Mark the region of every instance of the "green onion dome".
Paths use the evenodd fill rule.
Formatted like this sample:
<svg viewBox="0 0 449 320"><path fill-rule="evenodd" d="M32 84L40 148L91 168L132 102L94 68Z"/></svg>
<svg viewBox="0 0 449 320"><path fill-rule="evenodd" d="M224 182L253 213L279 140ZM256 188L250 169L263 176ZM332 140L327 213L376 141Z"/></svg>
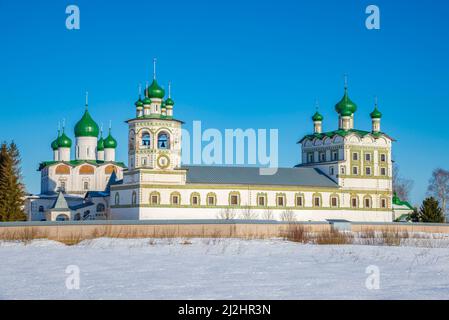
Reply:
<svg viewBox="0 0 449 320"><path fill-rule="evenodd" d="M51 143L51 147L53 151L55 151L59 148L59 144L58 142L60 135L59 129L58 131L58 137Z"/></svg>
<svg viewBox="0 0 449 320"><path fill-rule="evenodd" d="M314 122L319 121L323 121L323 116L317 111L312 117L312 119Z"/></svg>
<svg viewBox="0 0 449 320"><path fill-rule="evenodd" d="M144 104L140 97L139 98L135 103L136 107L143 107Z"/></svg>
<svg viewBox="0 0 449 320"><path fill-rule="evenodd" d="M89 113L87 109L86 110L83 116L79 122L75 125L75 137L98 137L99 133L99 128L97 124L92 118Z"/></svg>
<svg viewBox="0 0 449 320"><path fill-rule="evenodd" d="M104 151L104 140L101 136L97 143L97 151Z"/></svg>
<svg viewBox="0 0 449 320"><path fill-rule="evenodd" d="M172 98L167 98L169 99L165 100L165 104L168 106L174 106L175 103L174 100L170 99Z"/></svg>
<svg viewBox="0 0 449 320"><path fill-rule="evenodd" d="M151 103L151 99L147 97L145 97L143 101L142 100L143 105L150 105Z"/></svg>
<svg viewBox="0 0 449 320"><path fill-rule="evenodd" d="M112 137L111 132L112 131L109 131L109 135L104 139L104 148L108 148L115 149L117 146L117 141Z"/></svg>
<svg viewBox="0 0 449 320"><path fill-rule="evenodd" d="M58 147L61 148L71 148L72 144L72 142L70 138L64 133L64 130L62 134L58 139Z"/></svg>
<svg viewBox="0 0 449 320"><path fill-rule="evenodd" d="M345 88L345 92L343 97L340 102L339 102L335 105L335 109L339 114L343 116L343 112L347 117L349 113L349 116L353 114L357 109L357 105L353 102L350 99L348 95L347 88Z"/></svg>
<svg viewBox="0 0 449 320"><path fill-rule="evenodd" d="M162 101L161 105L161 109L166 108L166 104L165 101Z"/></svg>
<svg viewBox="0 0 449 320"><path fill-rule="evenodd" d="M354 112L352 112L348 109L344 109L340 112L340 116L345 117L351 117L353 113Z"/></svg>
<svg viewBox="0 0 449 320"><path fill-rule="evenodd" d="M148 87L147 92L149 98L154 98L163 99L163 98L165 95L165 90L161 87L158 84L156 80L157 79L154 79L151 85Z"/></svg>
<svg viewBox="0 0 449 320"><path fill-rule="evenodd" d="M380 119L382 117L382 113L378 110L377 105L376 105L374 110L370 113L371 118L374 119Z"/></svg>

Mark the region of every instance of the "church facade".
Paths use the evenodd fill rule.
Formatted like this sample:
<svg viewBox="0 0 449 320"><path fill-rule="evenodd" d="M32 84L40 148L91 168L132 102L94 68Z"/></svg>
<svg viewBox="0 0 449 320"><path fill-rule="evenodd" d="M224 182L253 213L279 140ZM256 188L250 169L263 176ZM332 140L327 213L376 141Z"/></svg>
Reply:
<svg viewBox="0 0 449 320"><path fill-rule="evenodd" d="M341 219L364 222L390 222L396 218L394 200L392 181L392 138L381 130L381 114L376 103L370 115L372 123L371 130L360 130L355 128L356 105L349 97L346 85L342 99L334 106L339 118L335 131L323 131L323 117L318 111L312 116L313 132L297 142L301 145L301 163L291 168L278 168L273 175L261 175L258 168L250 167L208 166L183 166L181 160L182 122L174 116L174 104L169 87L168 98L154 76L152 84L145 89L145 93L135 104L135 116L128 120L128 167L114 159L117 144L110 134L105 139L99 138L98 125L92 120L87 109L75 129L76 144L74 160L70 160L71 141L63 131L53 143L53 161L41 163L42 185L41 202L45 195L54 194L54 203L45 210L50 220L58 220L52 210L65 205L61 193L67 198L82 194L82 201L72 206L68 220L79 220L86 216L81 212L89 203L93 212L100 201L107 210L103 218L120 220L179 219L253 219L296 221L324 221L330 219Z"/></svg>

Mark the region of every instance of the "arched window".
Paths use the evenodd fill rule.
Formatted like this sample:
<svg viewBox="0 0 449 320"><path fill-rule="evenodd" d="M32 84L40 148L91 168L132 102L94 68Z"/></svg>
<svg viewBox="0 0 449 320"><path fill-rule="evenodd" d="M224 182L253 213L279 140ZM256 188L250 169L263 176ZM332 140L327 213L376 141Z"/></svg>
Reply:
<svg viewBox="0 0 449 320"><path fill-rule="evenodd" d="M216 200L217 197L215 193L212 192L207 194L207 205L210 206L215 206L217 201Z"/></svg>
<svg viewBox="0 0 449 320"><path fill-rule="evenodd" d="M151 145L151 137L149 133L147 132L143 132L142 135L142 146L145 147L150 147Z"/></svg>
<svg viewBox="0 0 449 320"><path fill-rule="evenodd" d="M335 208L339 206L339 199L337 195L331 195L330 200L330 206L333 208Z"/></svg>
<svg viewBox="0 0 449 320"><path fill-rule="evenodd" d="M358 200L357 196L352 196L351 199L351 207L354 208L358 208Z"/></svg>
<svg viewBox="0 0 449 320"><path fill-rule="evenodd" d="M153 191L150 195L150 204L153 205L159 205L160 203L160 196L159 192Z"/></svg>
<svg viewBox="0 0 449 320"><path fill-rule="evenodd" d="M170 198L171 200L171 204L177 206L181 204L181 196L179 192L174 192L172 193L171 194Z"/></svg>
<svg viewBox="0 0 449 320"><path fill-rule="evenodd" d="M135 205L137 201L137 195L135 191L133 191L132 196L132 204Z"/></svg>
<svg viewBox="0 0 449 320"><path fill-rule="evenodd" d="M99 212L104 212L105 210L105 205L100 203L99 203L96 208L96 211Z"/></svg>
<svg viewBox="0 0 449 320"><path fill-rule="evenodd" d="M55 172L58 175L69 175L70 173L70 167L66 165L60 164L62 165L57 166Z"/></svg>
<svg viewBox="0 0 449 320"><path fill-rule="evenodd" d="M364 198L364 207L367 208L371 208L371 198L368 196Z"/></svg>
<svg viewBox="0 0 449 320"><path fill-rule="evenodd" d="M105 170L105 174L108 175L113 174L111 173L116 172L116 167L114 165L110 165L106 167Z"/></svg>
<svg viewBox="0 0 449 320"><path fill-rule="evenodd" d="M286 205L286 195L283 193L280 193L276 194L276 205L279 207L285 207Z"/></svg>
<svg viewBox="0 0 449 320"><path fill-rule="evenodd" d="M239 206L240 204L240 193L238 192L231 192L229 195L229 205L232 206Z"/></svg>
<svg viewBox="0 0 449 320"><path fill-rule="evenodd" d="M321 199L321 195L317 193L313 195L313 207L321 207L322 203Z"/></svg>
<svg viewBox="0 0 449 320"><path fill-rule="evenodd" d="M79 170L79 174L84 175L93 175L95 170L93 166L88 165L84 165L82 166L81 166Z"/></svg>
<svg viewBox="0 0 449 320"><path fill-rule="evenodd" d="M120 197L119 193L116 193L115 196L115 205L119 205L120 201Z"/></svg>
<svg viewBox="0 0 449 320"><path fill-rule="evenodd" d="M296 207L303 207L304 205L304 195L300 193L297 193L295 196L295 203Z"/></svg>
<svg viewBox="0 0 449 320"><path fill-rule="evenodd" d="M200 204L200 194L196 192L194 192L193 194L192 192L190 199L192 207L193 206L199 206Z"/></svg>
<svg viewBox="0 0 449 320"><path fill-rule="evenodd" d="M61 214L56 217L56 221L68 221L69 219L69 217L68 216L64 214Z"/></svg>
<svg viewBox="0 0 449 320"><path fill-rule="evenodd" d="M158 136L158 148L161 149L169 149L170 147L170 141L168 133L164 132L160 132Z"/></svg>

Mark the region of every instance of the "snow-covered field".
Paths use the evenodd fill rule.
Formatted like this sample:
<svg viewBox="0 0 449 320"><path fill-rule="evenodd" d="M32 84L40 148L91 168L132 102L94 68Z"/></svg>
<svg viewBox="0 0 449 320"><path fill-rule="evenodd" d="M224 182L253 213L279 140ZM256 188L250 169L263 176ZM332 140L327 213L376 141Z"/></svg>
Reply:
<svg viewBox="0 0 449 320"><path fill-rule="evenodd" d="M82 242L74 247L47 240L35 241L27 245L16 243L0 242L0 299L214 299L449 299L449 248L394 247L354 245L333 246L305 245L279 240L197 239L184 240L180 239L103 239ZM67 289L66 281L69 276L72 281L77 272L66 274L66 268L71 265L80 270L80 289ZM376 290L376 279L380 280Z"/></svg>

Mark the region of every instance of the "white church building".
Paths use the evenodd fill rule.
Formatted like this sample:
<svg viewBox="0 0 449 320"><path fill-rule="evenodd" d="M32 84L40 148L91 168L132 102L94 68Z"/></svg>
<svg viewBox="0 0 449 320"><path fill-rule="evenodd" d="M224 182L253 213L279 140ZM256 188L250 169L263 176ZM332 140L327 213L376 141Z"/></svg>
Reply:
<svg viewBox="0 0 449 320"><path fill-rule="evenodd" d="M381 114L376 104L370 115L373 124L369 131L355 129L356 104L349 98L346 85L342 99L334 106L339 117L337 128L332 131L322 131L323 116L317 111L313 116L313 132L300 140L301 150L301 163L291 168L280 168L272 175L261 175L258 168L221 166L183 166L181 162L181 129L183 122L174 117L174 102L169 92L166 100L164 90L154 77L152 84L146 88L144 96L135 103L135 116L128 120L128 167L114 158L117 143L110 133L105 139L100 134L98 126L89 114L86 102L86 111L74 130L76 140L73 161L70 157L72 142L63 129L52 144L53 160L41 163L39 169L41 173L41 194L28 197L27 208L30 220L69 220L102 219L131 220L165 219L249 219L311 221L324 221L330 219L341 219L364 222L389 222L396 219L399 211L401 215L412 212L392 192L392 138L381 130Z"/></svg>

